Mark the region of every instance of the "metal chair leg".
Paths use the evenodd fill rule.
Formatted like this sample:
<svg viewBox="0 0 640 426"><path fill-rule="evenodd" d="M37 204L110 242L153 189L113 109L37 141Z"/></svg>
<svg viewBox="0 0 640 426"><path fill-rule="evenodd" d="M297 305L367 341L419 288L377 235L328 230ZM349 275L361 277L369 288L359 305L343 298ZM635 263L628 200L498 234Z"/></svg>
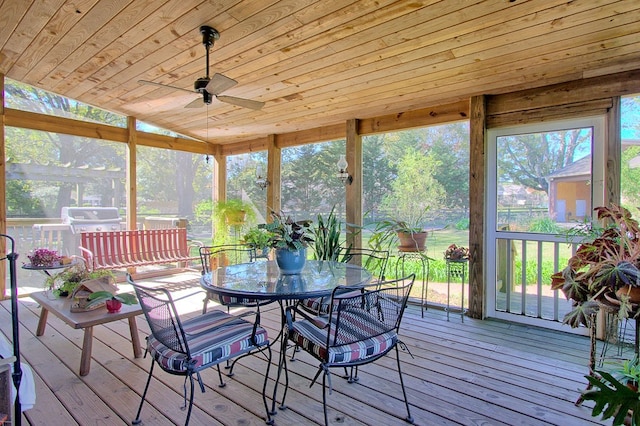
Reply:
<svg viewBox="0 0 640 426"><path fill-rule="evenodd" d="M329 425L328 424L327 404L326 395L326 383L328 372L326 369L323 375L322 391L323 403L323 408L324 420L325 426Z"/></svg>
<svg viewBox="0 0 640 426"><path fill-rule="evenodd" d="M149 386L152 377L153 371L155 365L155 361L152 359L151 365L149 373L147 380L142 396L140 404L137 411L136 418L132 421L132 425L139 425L141 422L140 416L143 404L144 403Z"/></svg>
<svg viewBox="0 0 640 426"><path fill-rule="evenodd" d="M187 415L185 422L185 426L188 426L189 423L192 410L193 403L194 397L194 386L193 375L189 374L190 388L190 395L188 408Z"/></svg>
<svg viewBox="0 0 640 426"><path fill-rule="evenodd" d="M396 346L396 355L398 371L400 379L400 382L407 411L407 416L405 419L406 422L413 424L414 420L410 413L410 409L404 384L401 370L400 359L400 352L397 344Z"/></svg>

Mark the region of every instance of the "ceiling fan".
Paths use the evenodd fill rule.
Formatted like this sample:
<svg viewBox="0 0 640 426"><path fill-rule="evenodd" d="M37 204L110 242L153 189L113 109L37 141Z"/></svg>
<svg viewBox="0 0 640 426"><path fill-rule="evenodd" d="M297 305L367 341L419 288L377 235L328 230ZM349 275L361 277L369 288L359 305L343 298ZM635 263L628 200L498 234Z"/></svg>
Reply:
<svg viewBox="0 0 640 426"><path fill-rule="evenodd" d="M208 26L201 26L200 31L203 37L202 43L206 51L206 77L198 78L194 83L194 88L195 92L203 95L202 99L196 99L184 106L187 108L195 108L211 104L213 97L222 102L238 106L255 110L259 110L264 106L264 102L257 101L229 96L220 94L239 83L235 80L218 73L215 73L211 79L209 76L209 57L210 49L213 45L215 40L218 40L220 36L217 30ZM184 91L190 93L194 93L194 91L177 87L145 80L138 80L140 84L152 85Z"/></svg>

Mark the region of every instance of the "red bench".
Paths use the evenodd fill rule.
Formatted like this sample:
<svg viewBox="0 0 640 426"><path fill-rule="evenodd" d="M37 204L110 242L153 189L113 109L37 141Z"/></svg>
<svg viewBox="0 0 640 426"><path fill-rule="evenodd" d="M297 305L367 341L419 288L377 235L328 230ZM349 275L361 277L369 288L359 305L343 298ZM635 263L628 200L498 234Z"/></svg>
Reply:
<svg viewBox="0 0 640 426"><path fill-rule="evenodd" d="M188 266L190 261L199 259L199 255L191 255L191 249L203 245L196 241L189 243L187 239L187 228L169 228L167 229L155 229L91 232L82 232L80 249L89 270L110 269L116 269L158 264L176 263Z"/></svg>

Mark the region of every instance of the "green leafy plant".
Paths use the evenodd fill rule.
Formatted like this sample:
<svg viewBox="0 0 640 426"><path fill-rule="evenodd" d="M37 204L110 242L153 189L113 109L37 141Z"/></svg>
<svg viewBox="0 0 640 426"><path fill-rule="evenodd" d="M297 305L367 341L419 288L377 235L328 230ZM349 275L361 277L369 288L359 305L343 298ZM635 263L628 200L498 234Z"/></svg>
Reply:
<svg viewBox="0 0 640 426"><path fill-rule="evenodd" d="M130 305L134 304L138 302L137 298L134 294L126 293L114 294L108 291L98 291L93 293L88 297L89 303L87 304L87 308L91 307L109 300L117 300L124 304Z"/></svg>
<svg viewBox="0 0 640 426"><path fill-rule="evenodd" d="M583 400L590 400L596 402L591 412L594 417L601 415L602 421L613 417L612 426L621 425L625 424L625 419L629 414L631 417L631 425L640 425L640 394L619 381L609 373L604 371L596 371L594 376L589 375L585 376L592 387L582 393Z"/></svg>
<svg viewBox="0 0 640 426"><path fill-rule="evenodd" d="M84 281L95 279L107 276L114 279L114 274L109 270L104 270L88 271L84 265L81 263L69 267L58 273L47 277L45 284L46 288L51 289L54 295L59 296L69 295Z"/></svg>
<svg viewBox="0 0 640 426"><path fill-rule="evenodd" d="M314 255L316 260L328 260L337 261L341 251L344 255L344 242L341 241L342 225L335 214L335 205L325 220L320 213L317 217L317 226L313 229L314 239Z"/></svg>
<svg viewBox="0 0 640 426"><path fill-rule="evenodd" d="M227 244L233 242L233 238L230 235L230 230L234 228L239 230L244 226L255 221L255 212L251 203L237 198L232 198L225 200L220 200L215 202L212 210L215 235L213 243L216 245Z"/></svg>
<svg viewBox="0 0 640 426"><path fill-rule="evenodd" d="M551 289L562 291L568 299L573 300L573 309L565 315L564 322L574 327L581 325L589 326L591 318L599 309L598 300L608 291L614 294L623 286L640 287L640 226L627 209L616 205L610 207L599 207L595 209L599 220L609 224L590 242L583 242L572 257L568 260L568 264L563 270L552 275ZM621 297L619 315L624 316L630 312L629 297Z"/></svg>
<svg viewBox="0 0 640 426"><path fill-rule="evenodd" d="M549 217L545 217L532 221L529 226L528 232L544 233L551 234L562 234L562 229L553 219Z"/></svg>
<svg viewBox="0 0 640 426"><path fill-rule="evenodd" d="M270 246L277 249L287 249L292 251L301 250L305 248L314 241L312 237L311 220L306 220L294 221L290 216L286 216L281 213L271 212L272 222L262 225L270 234Z"/></svg>
<svg viewBox="0 0 640 426"><path fill-rule="evenodd" d="M261 250L270 246L271 237L269 233L266 229L259 227L250 228L242 237L242 242L246 245L252 248L257 250Z"/></svg>
<svg viewBox="0 0 640 426"><path fill-rule="evenodd" d="M370 247L377 250L389 250L394 246L400 244L400 238L399 234L407 234L409 238L414 239L415 234L426 233L422 225L426 214L427 208L420 214L415 216L412 221L396 219L385 219L374 223L374 227L369 242Z"/></svg>
<svg viewBox="0 0 640 426"><path fill-rule="evenodd" d="M633 356L635 357L629 360L625 360L619 368L612 370L612 374L617 380L631 388L637 390L640 382L640 369L639 360L637 356Z"/></svg>

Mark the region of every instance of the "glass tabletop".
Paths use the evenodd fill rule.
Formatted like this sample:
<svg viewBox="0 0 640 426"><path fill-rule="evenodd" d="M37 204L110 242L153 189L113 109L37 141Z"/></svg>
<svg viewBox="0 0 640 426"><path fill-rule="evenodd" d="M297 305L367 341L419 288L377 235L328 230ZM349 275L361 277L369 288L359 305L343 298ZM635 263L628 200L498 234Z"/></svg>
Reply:
<svg viewBox="0 0 640 426"><path fill-rule="evenodd" d="M360 266L338 262L326 261L307 260L304 268L300 274L282 275L275 261L246 263L222 267L205 274L201 279L201 286L210 291L227 296L246 297L265 300L294 299L310 298L329 295L336 286L357 286L369 283L372 277L371 273Z"/></svg>

